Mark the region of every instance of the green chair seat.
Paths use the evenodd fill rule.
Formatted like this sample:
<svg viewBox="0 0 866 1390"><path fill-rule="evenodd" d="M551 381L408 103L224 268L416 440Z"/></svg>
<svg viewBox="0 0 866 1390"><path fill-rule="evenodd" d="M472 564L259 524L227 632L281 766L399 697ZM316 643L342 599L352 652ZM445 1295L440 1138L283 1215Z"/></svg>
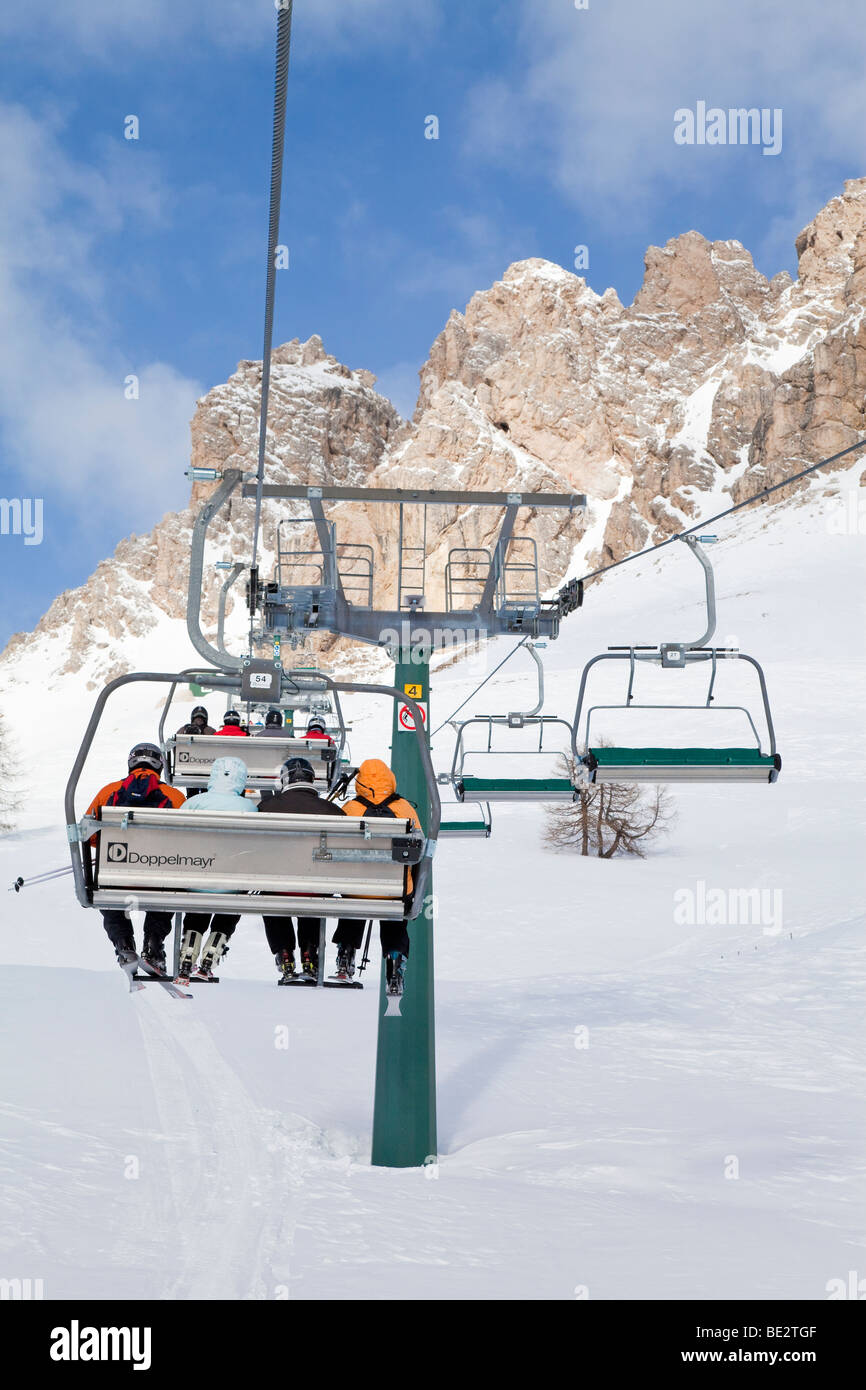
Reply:
<svg viewBox="0 0 866 1390"><path fill-rule="evenodd" d="M440 824L439 835L487 836L489 832L489 827L485 821L459 821L455 822L444 822Z"/></svg>
<svg viewBox="0 0 866 1390"><path fill-rule="evenodd" d="M604 768L627 766L665 766L698 767L707 766L776 767L775 755L763 755L758 748L648 748L597 747L589 751L598 766Z"/></svg>
<svg viewBox="0 0 866 1390"><path fill-rule="evenodd" d="M536 801L573 799L574 789L571 779L558 777L539 778L525 778L483 777L465 775L459 779L459 799L490 801Z"/></svg>

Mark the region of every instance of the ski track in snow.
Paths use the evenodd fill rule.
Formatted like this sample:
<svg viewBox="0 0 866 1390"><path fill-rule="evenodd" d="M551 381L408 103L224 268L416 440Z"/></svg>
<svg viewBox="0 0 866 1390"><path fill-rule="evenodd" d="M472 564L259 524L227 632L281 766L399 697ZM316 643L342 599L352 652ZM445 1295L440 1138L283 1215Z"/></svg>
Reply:
<svg viewBox="0 0 866 1390"><path fill-rule="evenodd" d="M267 1210L267 1195L273 1187L273 1174L262 1132L262 1117L237 1076L219 1054L209 1030L193 1016L175 1016L190 1005L173 999L173 1017L167 1013L167 1001L154 998L159 986L147 986L145 1006L138 1017L160 1119L176 1150L167 1166L173 1209L166 1236L173 1230L182 1247L182 1267L165 1294L166 1299L197 1298L212 1299L265 1297L266 1284L262 1270L271 1231L285 1220L286 1210L281 1203L278 1218Z"/></svg>

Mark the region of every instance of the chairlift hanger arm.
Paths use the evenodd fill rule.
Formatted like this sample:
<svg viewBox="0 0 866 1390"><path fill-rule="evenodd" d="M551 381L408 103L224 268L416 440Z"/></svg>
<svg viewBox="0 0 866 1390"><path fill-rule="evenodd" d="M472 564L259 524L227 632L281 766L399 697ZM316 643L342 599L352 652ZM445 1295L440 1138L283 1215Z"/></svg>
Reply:
<svg viewBox="0 0 866 1390"><path fill-rule="evenodd" d="M502 575L507 549L513 535L514 526L519 509L519 504L509 503L506 507L493 555L493 560L486 579L478 605L479 610L483 613L493 613L494 603L494 596Z"/></svg>
<svg viewBox="0 0 866 1390"><path fill-rule="evenodd" d="M224 637L224 630L228 592L245 568L242 563L234 563L220 591L218 608L217 644L220 652L225 656L230 656L225 646Z"/></svg>
<svg viewBox="0 0 866 1390"><path fill-rule="evenodd" d="M202 506L194 524L191 545L189 580L187 603L187 629L193 647L207 662L219 668L240 671L244 660L214 648L205 637L201 629L201 602L203 586L205 544L209 527L213 519L228 501L244 475L239 469L225 470L220 485Z"/></svg>
<svg viewBox="0 0 866 1390"><path fill-rule="evenodd" d="M338 607L346 602L336 560L336 552L335 535L332 527L325 516L321 498L312 497L308 500L324 562L324 571L323 575L325 586L336 590Z"/></svg>
<svg viewBox="0 0 866 1390"><path fill-rule="evenodd" d="M715 537L700 537L690 534L681 538L704 569L707 618L707 628L700 638L693 642L678 644L691 649L704 647L710 640L716 629L716 613L714 575L711 563L703 547L703 541L715 540Z"/></svg>

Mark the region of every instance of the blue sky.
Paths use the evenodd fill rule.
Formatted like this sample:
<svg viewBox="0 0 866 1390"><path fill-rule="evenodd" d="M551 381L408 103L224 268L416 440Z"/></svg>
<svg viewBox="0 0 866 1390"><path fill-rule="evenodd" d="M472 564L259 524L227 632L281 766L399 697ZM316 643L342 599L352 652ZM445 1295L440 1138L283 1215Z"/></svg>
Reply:
<svg viewBox="0 0 866 1390"><path fill-rule="evenodd" d="M278 277L275 341L319 333L329 351L352 367L369 367L404 414L413 407L419 369L450 311L499 277L512 260L541 255L572 269L575 245L589 246L588 282L600 293L611 284L628 303L640 285L645 248L694 227L710 238L740 238L766 274L795 269L794 236L824 203L863 169L865 35L859 0L730 0L714 7L689 0L590 0L583 10L566 0L296 0L281 238L291 248L291 269ZM59 591L82 582L125 534L147 531L164 512L185 503L188 425L197 395L227 378L240 358L260 357L276 16L271 0L77 0L68 8L6 7L0 18L5 77L0 106L0 497L44 498L43 544L26 547L21 536L0 535L0 646L13 631L31 627ZM767 158L758 147L680 147L673 142L674 110L698 103L783 109L783 151ZM124 117L139 117L140 140L123 140ZM139 400L124 399L124 377L140 376ZM439 140L424 139L425 117L439 118Z"/></svg>

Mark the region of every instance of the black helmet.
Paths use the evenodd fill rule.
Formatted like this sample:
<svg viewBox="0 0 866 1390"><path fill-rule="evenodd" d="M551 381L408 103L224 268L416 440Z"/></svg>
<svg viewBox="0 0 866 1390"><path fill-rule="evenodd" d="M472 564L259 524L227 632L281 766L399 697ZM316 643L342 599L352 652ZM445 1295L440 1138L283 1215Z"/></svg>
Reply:
<svg viewBox="0 0 866 1390"><path fill-rule="evenodd" d="M274 709L270 709L266 715L265 724L266 727L282 727L283 721L283 717L281 711Z"/></svg>
<svg viewBox="0 0 866 1390"><path fill-rule="evenodd" d="M139 767L145 767L154 771L159 775L163 770L163 756L159 747L151 743L139 743L130 750L128 761L128 767L130 772Z"/></svg>
<svg viewBox="0 0 866 1390"><path fill-rule="evenodd" d="M224 723L228 725L235 725L239 726L241 722L239 714L234 710L228 710L224 716Z"/></svg>
<svg viewBox="0 0 866 1390"><path fill-rule="evenodd" d="M199 718L203 719L206 724L208 720L208 712L204 707L200 706L192 709L191 722L192 722Z"/></svg>
<svg viewBox="0 0 866 1390"><path fill-rule="evenodd" d="M322 717L318 715L314 715L310 717L307 726L307 732L313 729L319 729L322 733L326 733L326 726Z"/></svg>
<svg viewBox="0 0 866 1390"><path fill-rule="evenodd" d="M299 757L291 757L280 767L280 783L283 788L299 783L314 783L315 777L313 767L306 759Z"/></svg>

